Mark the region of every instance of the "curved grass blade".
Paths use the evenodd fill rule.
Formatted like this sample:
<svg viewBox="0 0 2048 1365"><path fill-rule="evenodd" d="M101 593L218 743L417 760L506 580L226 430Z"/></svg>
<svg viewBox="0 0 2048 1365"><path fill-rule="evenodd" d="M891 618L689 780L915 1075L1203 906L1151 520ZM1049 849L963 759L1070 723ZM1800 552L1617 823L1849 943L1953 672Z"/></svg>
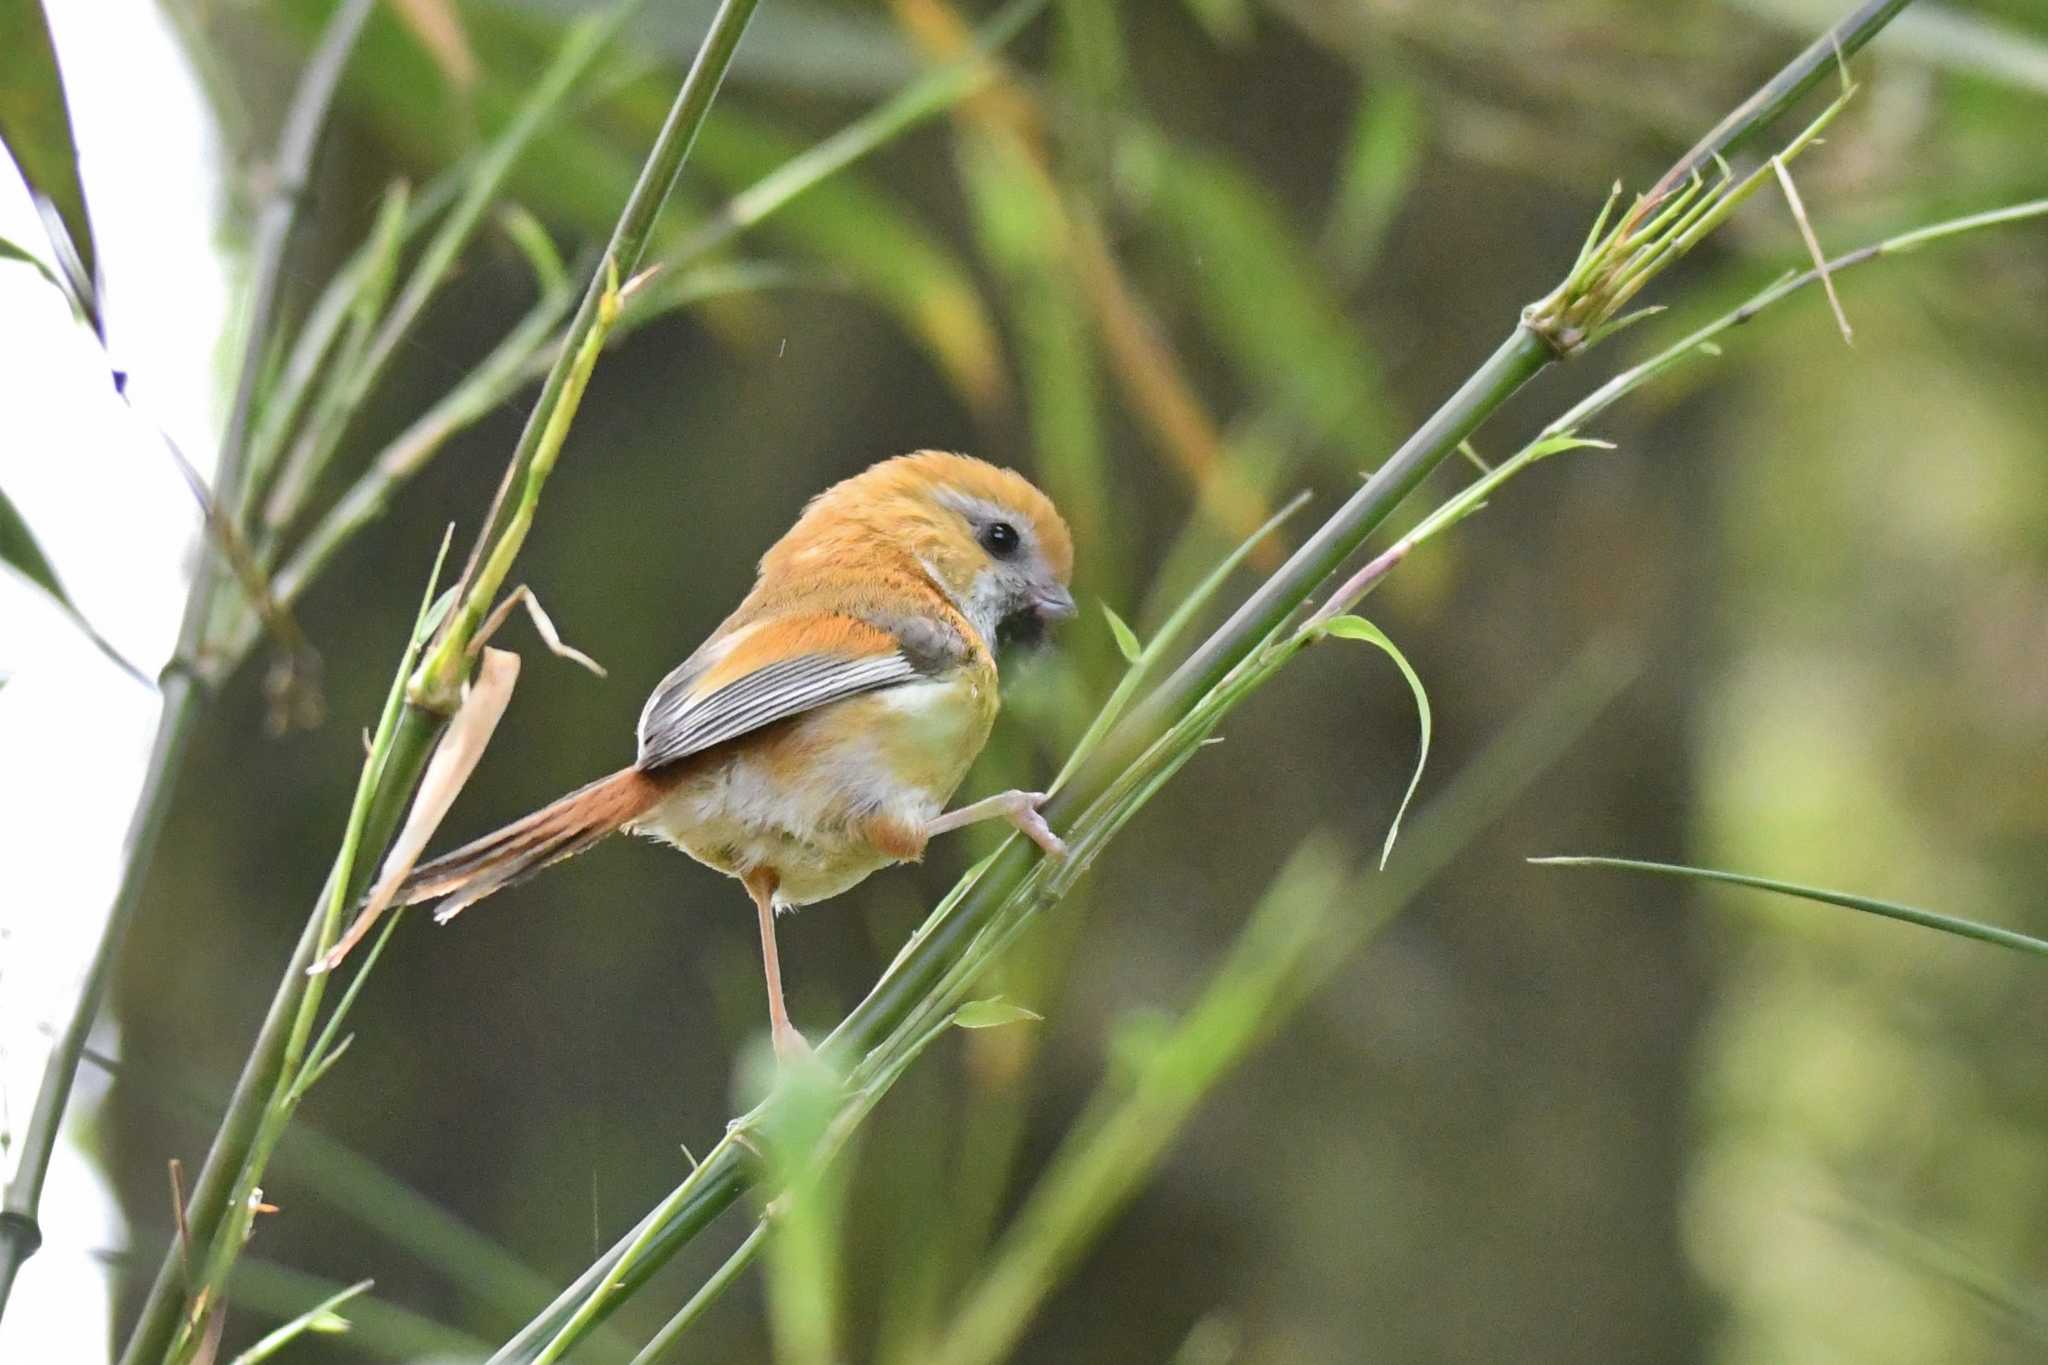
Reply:
<svg viewBox="0 0 2048 1365"><path fill-rule="evenodd" d="M1407 681L1418 708L1420 739L1418 758L1410 780L1384 841L1379 866L1384 869L1397 837L1402 819L1414 797L1426 764L1431 743L1433 726L1431 708L1426 691L1416 671L1384 631L1364 618L1353 615L1342 615L1324 622L1318 629L1329 635L1371 644L1388 655Z"/></svg>
<svg viewBox="0 0 2048 1365"><path fill-rule="evenodd" d="M1620 858L1585 856L1560 856L1529 859L1531 863L1547 866L1590 867L1669 877L1678 879L1724 883L1852 909L2036 955L2048 956L2048 942L2009 930L1919 908L1830 889L1813 887L1733 872Z"/></svg>

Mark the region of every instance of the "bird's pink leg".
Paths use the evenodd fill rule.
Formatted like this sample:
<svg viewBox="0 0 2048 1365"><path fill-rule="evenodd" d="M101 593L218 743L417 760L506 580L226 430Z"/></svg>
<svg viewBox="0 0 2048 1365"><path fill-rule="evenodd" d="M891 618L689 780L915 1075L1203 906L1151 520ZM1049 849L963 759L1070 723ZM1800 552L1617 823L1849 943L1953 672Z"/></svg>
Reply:
<svg viewBox="0 0 2048 1365"><path fill-rule="evenodd" d="M1047 799L1047 793L1012 790L988 797L937 817L925 826L927 836L994 818L1005 819L1047 853L1055 857L1065 857L1068 849L1039 813L1039 808Z"/></svg>
<svg viewBox="0 0 2048 1365"><path fill-rule="evenodd" d="M771 1024L771 1036L778 1059L784 1062L809 1056L811 1049L801 1033L791 1024L786 1011L775 934L775 912L773 900L777 879L773 873L757 871L742 879L757 908Z"/></svg>

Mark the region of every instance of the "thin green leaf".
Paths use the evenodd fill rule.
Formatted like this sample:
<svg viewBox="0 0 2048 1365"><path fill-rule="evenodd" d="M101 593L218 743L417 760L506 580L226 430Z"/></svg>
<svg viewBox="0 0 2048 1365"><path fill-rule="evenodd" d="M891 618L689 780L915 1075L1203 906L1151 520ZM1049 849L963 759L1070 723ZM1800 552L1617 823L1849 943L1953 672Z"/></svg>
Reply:
<svg viewBox="0 0 2048 1365"><path fill-rule="evenodd" d="M731 260L657 271L625 295L618 329L613 333L613 344L635 328L669 312L681 310L710 299L777 290L807 288L825 290L846 288L847 281L839 274L814 266L771 260Z"/></svg>
<svg viewBox="0 0 2048 1365"><path fill-rule="evenodd" d="M1492 494L1502 485L1532 465L1559 453L1586 448L1609 450L1614 448L1613 442L1578 436L1570 429L1541 436L1442 503L1402 538L1410 549L1418 546L1484 508Z"/></svg>
<svg viewBox="0 0 2048 1365"><path fill-rule="evenodd" d="M348 1331L349 1323L334 1311L343 1303L369 1290L375 1284L372 1279L364 1279L333 1294L265 1336L234 1358L232 1365L255 1365L268 1359L306 1332L333 1334Z"/></svg>
<svg viewBox="0 0 2048 1365"><path fill-rule="evenodd" d="M497 215L500 226L526 259L534 274L537 287L544 294L552 292L567 282L567 273L561 257L545 225L532 212L517 204L502 207Z"/></svg>
<svg viewBox="0 0 2048 1365"><path fill-rule="evenodd" d="M243 493L243 516L276 462L316 383L335 372L327 360L347 322L355 315L358 300L370 276L381 271L395 271L397 264L384 261L386 246L379 227L375 227L345 264L334 272L298 328L273 382L263 392L252 432ZM466 179L473 156L437 174L420 193L409 196L409 206L400 230L399 250L407 247L447 209Z"/></svg>
<svg viewBox="0 0 2048 1365"><path fill-rule="evenodd" d="M1589 867L1735 885L1843 907L2037 955L2048 956L2048 942L2001 928L1944 914L1831 889L1808 886L1732 872L1621 858L1586 856L1555 856L1529 859L1531 863L1548 866Z"/></svg>
<svg viewBox="0 0 2048 1365"><path fill-rule="evenodd" d="M67 610L75 612L76 608L23 518L4 492L0 490L0 560L42 589Z"/></svg>
<svg viewBox="0 0 2048 1365"><path fill-rule="evenodd" d="M410 186L401 179L387 188L367 243L367 266L348 306L345 326L328 367L328 381L317 391L305 425L279 475L263 515L268 529L274 533L286 527L311 491L309 484L326 456L339 441L362 396L350 389L350 378L361 364L396 281L410 198ZM252 446L252 457L260 456L264 463L250 463L248 486L252 491L268 479L274 448Z"/></svg>
<svg viewBox="0 0 2048 1365"><path fill-rule="evenodd" d="M45 592L72 622L105 657L144 686L154 688L154 683L140 668L127 658L88 621L70 596L24 520L4 492L0 490L0 561Z"/></svg>
<svg viewBox="0 0 2048 1365"><path fill-rule="evenodd" d="M1399 649L1381 629L1366 619L1353 615L1343 615L1327 621L1322 628L1329 635L1371 644L1388 655L1407 681L1418 708L1420 739L1418 758L1409 783L1385 838L1379 865L1384 869L1398 834L1402 819L1417 790L1428 757L1432 736L1432 711L1425 688L1417 673Z"/></svg>
<svg viewBox="0 0 2048 1365"><path fill-rule="evenodd" d="M1129 626L1106 602L1101 604L1101 608L1120 652L1127 662L1134 665L1140 662L1143 652L1140 640Z"/></svg>
<svg viewBox="0 0 2048 1365"><path fill-rule="evenodd" d="M0 0L0 141L11 154L40 211L74 300L95 328L99 329L95 251L60 70L40 0Z"/></svg>
<svg viewBox="0 0 2048 1365"><path fill-rule="evenodd" d="M346 1358L361 1361L417 1362L430 1359L471 1361L481 1359L490 1345L465 1332L366 1293L350 1302ZM333 1281L250 1256L239 1263L228 1290L228 1301L266 1316L283 1317L298 1311L301 1305L334 1292L339 1286Z"/></svg>
<svg viewBox="0 0 2048 1365"><path fill-rule="evenodd" d="M31 267L62 294L75 310L77 306L63 280L39 257L6 238L0 238L0 260L16 260Z"/></svg>
<svg viewBox="0 0 2048 1365"><path fill-rule="evenodd" d="M960 1028L974 1030L998 1027L1018 1022L1041 1022L1044 1017L1027 1008L998 996L964 1003L954 1014L953 1023Z"/></svg>

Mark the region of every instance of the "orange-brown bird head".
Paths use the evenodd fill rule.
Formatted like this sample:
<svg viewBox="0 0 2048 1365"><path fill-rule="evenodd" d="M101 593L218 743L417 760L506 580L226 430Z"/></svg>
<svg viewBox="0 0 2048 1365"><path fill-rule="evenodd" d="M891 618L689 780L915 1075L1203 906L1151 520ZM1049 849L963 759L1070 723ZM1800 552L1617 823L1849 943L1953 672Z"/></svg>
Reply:
<svg viewBox="0 0 2048 1365"><path fill-rule="evenodd" d="M923 450L881 462L817 495L792 530L763 557L762 571L794 570L819 558L895 553L908 557L960 610L989 644L1036 641L1049 623L1073 615L1076 606L1068 588L1074 555L1070 531L1050 500L1022 475L969 456Z"/></svg>

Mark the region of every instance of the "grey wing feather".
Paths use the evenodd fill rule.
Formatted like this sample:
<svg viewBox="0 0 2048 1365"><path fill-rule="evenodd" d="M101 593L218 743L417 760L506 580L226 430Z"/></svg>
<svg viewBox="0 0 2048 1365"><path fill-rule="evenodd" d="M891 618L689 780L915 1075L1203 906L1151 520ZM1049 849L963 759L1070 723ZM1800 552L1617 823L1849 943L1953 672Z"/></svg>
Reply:
<svg viewBox="0 0 2048 1365"><path fill-rule="evenodd" d="M895 652L861 658L822 653L794 656L756 670L710 692L692 696L691 685L709 663L691 659L665 679L650 698L640 718L638 767L650 770L779 721L855 695L926 678L906 654Z"/></svg>

